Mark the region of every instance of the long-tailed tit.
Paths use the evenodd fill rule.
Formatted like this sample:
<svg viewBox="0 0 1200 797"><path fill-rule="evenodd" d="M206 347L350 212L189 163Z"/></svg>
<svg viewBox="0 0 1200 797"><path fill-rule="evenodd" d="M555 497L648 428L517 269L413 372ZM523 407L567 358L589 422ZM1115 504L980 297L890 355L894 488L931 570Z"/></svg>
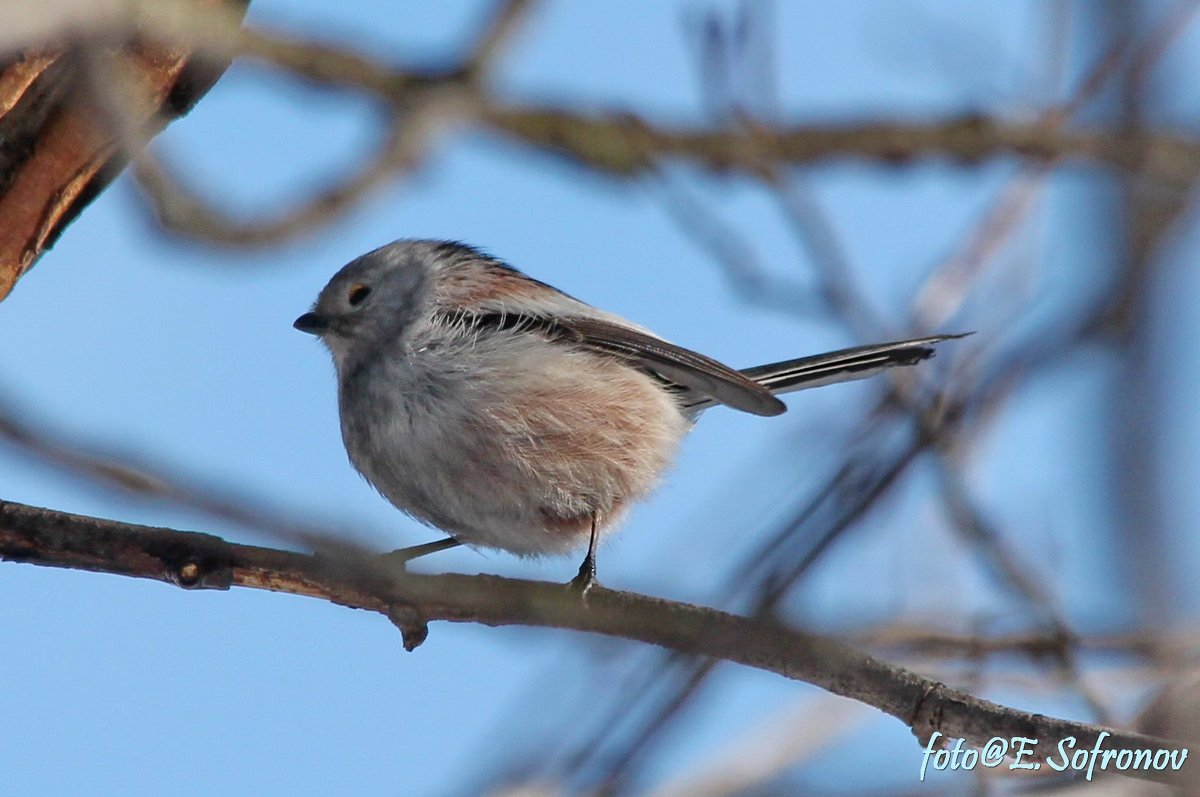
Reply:
<svg viewBox="0 0 1200 797"><path fill-rule="evenodd" d="M342 435L351 463L397 508L452 535L453 541L529 555L564 553L589 545L578 583L591 584L597 539L652 490L701 411L718 403L761 416L781 415L787 407L773 394L866 377L889 367L912 365L933 355L933 345L952 336L937 336L854 348L737 371L703 355L675 345L622 318L587 305L460 242L403 239L363 255L342 268L322 290L312 310L296 319L295 328L321 337L336 364ZM450 547L450 540L412 550Z"/></svg>

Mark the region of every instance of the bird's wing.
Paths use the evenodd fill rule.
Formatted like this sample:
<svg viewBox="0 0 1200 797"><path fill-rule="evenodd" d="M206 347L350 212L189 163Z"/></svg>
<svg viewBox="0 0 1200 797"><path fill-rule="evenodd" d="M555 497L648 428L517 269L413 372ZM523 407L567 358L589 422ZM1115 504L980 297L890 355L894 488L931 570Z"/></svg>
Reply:
<svg viewBox="0 0 1200 797"><path fill-rule="evenodd" d="M478 330L486 329L530 332L561 342L612 356L650 372L663 380L686 390L690 396L684 401L687 405L720 403L755 415L772 416L786 412L786 406L767 389L735 370L703 355L668 342L652 334L604 318L577 316L546 317L518 312L496 312L468 313L460 311L442 314L446 322Z"/></svg>
<svg viewBox="0 0 1200 797"><path fill-rule="evenodd" d="M566 318L553 322L571 334L571 339L580 345L631 361L671 382L686 388L715 402L760 416L773 416L786 412L786 406L767 389L741 373L711 358L668 342L650 334L602 319L592 318Z"/></svg>

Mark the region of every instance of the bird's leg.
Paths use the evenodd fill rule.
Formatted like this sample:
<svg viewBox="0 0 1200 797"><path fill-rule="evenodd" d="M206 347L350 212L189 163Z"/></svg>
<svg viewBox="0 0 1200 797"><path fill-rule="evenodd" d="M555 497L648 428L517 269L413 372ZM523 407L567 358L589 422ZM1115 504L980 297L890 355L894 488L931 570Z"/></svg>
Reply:
<svg viewBox="0 0 1200 797"><path fill-rule="evenodd" d="M402 548L383 555L383 560L389 564L396 565L403 567L411 560L430 554L460 546L462 543L454 537L447 538L427 543Z"/></svg>
<svg viewBox="0 0 1200 797"><path fill-rule="evenodd" d="M590 540L588 550L576 576L569 584L571 588L585 595L589 589L597 583L596 551L598 536L598 513L593 513L591 520Z"/></svg>

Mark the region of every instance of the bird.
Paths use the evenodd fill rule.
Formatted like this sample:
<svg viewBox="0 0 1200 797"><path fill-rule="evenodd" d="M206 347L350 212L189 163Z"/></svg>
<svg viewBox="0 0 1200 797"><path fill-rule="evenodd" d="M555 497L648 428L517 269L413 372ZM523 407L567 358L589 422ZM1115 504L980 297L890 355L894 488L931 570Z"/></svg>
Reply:
<svg viewBox="0 0 1200 797"><path fill-rule="evenodd" d="M341 434L351 464L383 497L406 514L449 535L446 539L397 551L402 560L461 544L535 557L588 550L572 585L585 590L596 582L596 547L604 535L617 526L628 509L655 489L685 435L704 411L718 404L763 417L778 416L788 408L775 394L868 377L891 367L915 365L933 355L936 344L962 335L937 335L857 347L738 370L666 340L628 320L585 303L468 244L446 240L400 239L353 259L330 279L309 311L296 318L294 328L319 337L332 355L337 377Z"/></svg>

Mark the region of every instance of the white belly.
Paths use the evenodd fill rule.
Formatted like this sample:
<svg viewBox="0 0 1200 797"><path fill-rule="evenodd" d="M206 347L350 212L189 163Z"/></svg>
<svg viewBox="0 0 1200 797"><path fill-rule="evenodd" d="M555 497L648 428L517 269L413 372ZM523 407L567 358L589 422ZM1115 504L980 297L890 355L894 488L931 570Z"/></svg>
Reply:
<svg viewBox="0 0 1200 797"><path fill-rule="evenodd" d="M353 375L342 383L343 435L352 464L390 501L405 512L468 543L529 555L563 553L586 545L594 516L601 531L611 529L628 506L652 490L691 424L670 394L648 375L604 355L575 350L527 336L389 358L387 372Z"/></svg>

